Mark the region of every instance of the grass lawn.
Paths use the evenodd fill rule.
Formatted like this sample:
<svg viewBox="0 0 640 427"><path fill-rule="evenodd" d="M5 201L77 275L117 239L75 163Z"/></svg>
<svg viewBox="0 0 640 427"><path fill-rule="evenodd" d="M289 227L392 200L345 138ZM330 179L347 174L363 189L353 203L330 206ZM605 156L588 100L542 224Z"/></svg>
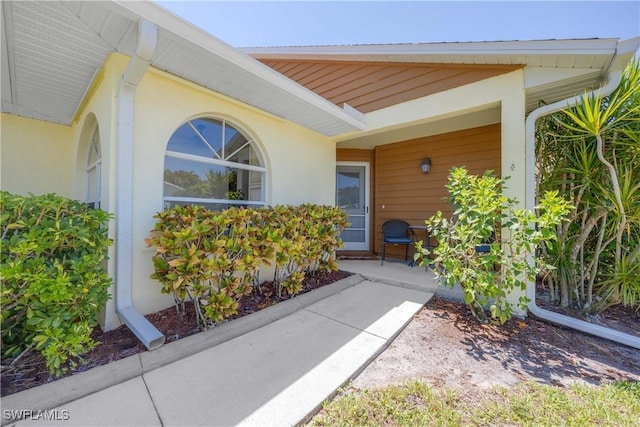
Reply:
<svg viewBox="0 0 640 427"><path fill-rule="evenodd" d="M458 426L462 425L573 426L599 425L618 426L637 426L640 419L640 382L620 382L597 386L584 385L575 383L569 387L565 388L530 382L520 383L512 388L495 388L481 393L462 395L452 390L433 388L421 381L415 380L401 384L370 390L345 389L332 401L326 404L321 412L310 423L314 426L334 426L338 425L363 426L397 425L404 426Z"/></svg>

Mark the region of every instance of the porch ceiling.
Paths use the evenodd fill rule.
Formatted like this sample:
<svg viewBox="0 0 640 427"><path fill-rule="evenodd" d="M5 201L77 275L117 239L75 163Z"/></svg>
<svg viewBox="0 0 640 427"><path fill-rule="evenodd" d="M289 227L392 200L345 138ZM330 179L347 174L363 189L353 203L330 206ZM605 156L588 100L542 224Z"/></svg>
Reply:
<svg viewBox="0 0 640 427"><path fill-rule="evenodd" d="M158 47L152 62L152 66L327 135L333 135L362 128L363 123L328 101L255 60L177 17L152 2L139 2L3 1L0 9L2 13L2 112L65 125L70 125L96 74L103 65L108 53L115 52L132 55L135 47L138 20L142 18L155 23L159 29Z"/></svg>
<svg viewBox="0 0 640 427"><path fill-rule="evenodd" d="M377 146L424 137L479 127L492 124L500 123L501 117L501 110L500 105L488 105L479 110L460 112L453 116L431 118L420 123L409 126L404 126L377 133L362 136L354 135L348 139L342 140L337 143L337 148L371 149Z"/></svg>

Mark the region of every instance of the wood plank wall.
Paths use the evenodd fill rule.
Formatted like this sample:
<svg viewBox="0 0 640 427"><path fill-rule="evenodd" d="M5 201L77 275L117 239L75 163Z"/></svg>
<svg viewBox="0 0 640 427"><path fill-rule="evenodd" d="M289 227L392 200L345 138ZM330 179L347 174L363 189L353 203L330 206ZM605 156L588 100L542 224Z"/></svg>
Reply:
<svg viewBox="0 0 640 427"><path fill-rule="evenodd" d="M445 186L450 168L454 166L465 166L472 174L482 174L488 168L501 175L501 139L500 124L486 126L406 141L376 147L373 155L375 171L373 185L375 189L373 231L374 253L381 253L381 234L382 224L389 219L402 219L413 225L424 225L424 220L440 210L446 216L451 216L452 207L446 202L447 192ZM404 247L387 246L387 256L404 258ZM422 173L420 167L421 160L426 157L430 158L432 163L431 171L427 174Z"/></svg>
<svg viewBox="0 0 640 427"><path fill-rule="evenodd" d="M363 113L369 112L457 87L507 73L523 67L520 65L507 65L433 64L376 62L304 60L299 58L275 59L259 54L254 56L267 65L339 106L347 103Z"/></svg>

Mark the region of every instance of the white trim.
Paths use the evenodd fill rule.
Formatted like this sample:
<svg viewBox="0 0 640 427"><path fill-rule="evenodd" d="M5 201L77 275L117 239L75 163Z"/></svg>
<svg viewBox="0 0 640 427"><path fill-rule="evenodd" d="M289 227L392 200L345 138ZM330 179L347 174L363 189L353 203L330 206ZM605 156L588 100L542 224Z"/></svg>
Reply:
<svg viewBox="0 0 640 427"><path fill-rule="evenodd" d="M234 205L261 205L265 206L268 204L264 201L235 200L225 199L211 199L205 198L185 197L165 196L163 198L163 202L175 202L198 203L196 204L207 203L229 204Z"/></svg>
<svg viewBox="0 0 640 427"><path fill-rule="evenodd" d="M354 45L320 46L263 47L237 49L240 51L258 58L264 55L273 58L279 55L287 56L296 55L318 55L339 57L345 55L387 55L391 54L395 56L410 55L436 55L445 57L449 55L491 55L495 56L528 55L568 55L572 54L589 55L612 55L616 53L618 39L611 38L607 39L534 40L530 41L498 41L453 43L449 42L437 43L387 44Z"/></svg>
<svg viewBox="0 0 640 427"><path fill-rule="evenodd" d="M364 183L365 187L364 190L365 206L364 215L353 215L356 216L364 216L365 221L365 225L364 229L359 227L357 228L349 228L349 230L364 230L364 242L351 243L345 242L344 247L340 250L363 250L367 251L371 249L370 244L370 228L371 224L370 195L370 162L336 161L336 198L337 196L337 170L339 166L345 166L364 167Z"/></svg>
<svg viewBox="0 0 640 427"><path fill-rule="evenodd" d="M294 82L276 71L225 43L197 27L178 17L160 6L150 2L114 1L118 6L156 24L162 28L194 44L208 52L250 73L264 82L287 92L347 125L359 129L363 129L365 124L346 113L329 101L310 90Z"/></svg>
<svg viewBox="0 0 640 427"><path fill-rule="evenodd" d="M101 163L101 157L98 161L94 162L91 164L87 166L86 170L88 171L94 168L99 164Z"/></svg>
<svg viewBox="0 0 640 427"><path fill-rule="evenodd" d="M253 171L266 173L267 169L263 167L254 166L240 163L232 162L225 160L212 159L190 154L176 152L167 150L165 152L165 156L186 160L189 160L207 164L223 166L238 169L248 170Z"/></svg>

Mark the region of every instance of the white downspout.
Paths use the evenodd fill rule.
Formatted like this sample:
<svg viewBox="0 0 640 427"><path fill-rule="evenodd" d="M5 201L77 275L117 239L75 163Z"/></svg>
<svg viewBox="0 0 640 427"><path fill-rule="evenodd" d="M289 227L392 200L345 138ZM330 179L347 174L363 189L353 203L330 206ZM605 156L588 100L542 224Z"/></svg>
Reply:
<svg viewBox="0 0 640 427"><path fill-rule="evenodd" d="M640 338L632 335L543 309L536 305L535 296L536 292L535 283L527 283L527 296L531 301L528 306L529 311L537 317L587 333L601 337L636 348L640 348ZM531 112L526 119L526 195L526 209L533 210L535 206L535 126L538 119L543 116L577 105L582 99L582 95L579 95L541 107ZM620 70L608 73L608 83L599 89L588 93L588 96L603 97L609 95L620 83L622 74Z"/></svg>
<svg viewBox="0 0 640 427"><path fill-rule="evenodd" d="M140 20L138 24L137 45L120 82L117 104L116 185L117 190L116 198L116 311L120 318L144 345L150 350L156 349L164 344L165 336L159 331L132 305L132 287L133 182L134 102L135 91L149 65L156 49L158 36L157 27L148 21Z"/></svg>

